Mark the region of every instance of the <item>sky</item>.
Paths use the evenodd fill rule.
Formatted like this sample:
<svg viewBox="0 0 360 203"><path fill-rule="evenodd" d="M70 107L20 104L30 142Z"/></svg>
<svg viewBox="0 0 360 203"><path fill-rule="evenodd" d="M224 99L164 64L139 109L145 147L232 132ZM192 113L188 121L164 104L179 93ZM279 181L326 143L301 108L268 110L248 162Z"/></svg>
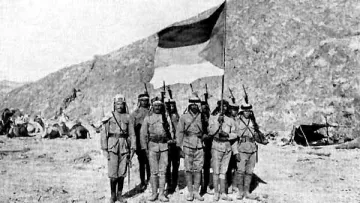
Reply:
<svg viewBox="0 0 360 203"><path fill-rule="evenodd" d="M68 66L92 59L94 55L100 55L109 53L135 41L151 35L175 22L189 18L224 2L221 0L104 0L0 0L0 80L6 79L11 81L24 82L35 81L51 73Z"/></svg>

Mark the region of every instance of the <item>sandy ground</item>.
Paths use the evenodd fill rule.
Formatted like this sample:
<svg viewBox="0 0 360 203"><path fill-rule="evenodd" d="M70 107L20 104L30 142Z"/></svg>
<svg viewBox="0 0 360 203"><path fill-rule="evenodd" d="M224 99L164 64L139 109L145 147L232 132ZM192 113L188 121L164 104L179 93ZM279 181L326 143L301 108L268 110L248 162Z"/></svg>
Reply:
<svg viewBox="0 0 360 203"><path fill-rule="evenodd" d="M108 202L110 192L105 160L100 152L99 135L95 135L89 140L80 140L62 139L48 140L36 138L21 138L9 139L4 136L0 136L0 177L1 181L0 188L0 202L90 202ZM259 161L254 172L267 184L260 183L254 192L262 197L261 202L277 203L284 202L300 203L305 202L360 202L360 176L358 172L360 168L359 150L335 150L333 146L317 148L306 148L298 146L279 146L274 143L260 147ZM143 193L136 193L134 188L139 184L137 160L135 155L131 172L131 181L129 186L125 180L124 192L129 196L128 202L145 202L150 193L150 188ZM181 189L169 197L171 202L185 202L186 188L182 185ZM206 202L212 202L212 195L205 194ZM8 150L19 150L15 152L4 152ZM257 202L255 201L245 200L241 202ZM320 156L312 153L325 154ZM231 195L235 200L235 193ZM180 182L184 182L183 178Z"/></svg>

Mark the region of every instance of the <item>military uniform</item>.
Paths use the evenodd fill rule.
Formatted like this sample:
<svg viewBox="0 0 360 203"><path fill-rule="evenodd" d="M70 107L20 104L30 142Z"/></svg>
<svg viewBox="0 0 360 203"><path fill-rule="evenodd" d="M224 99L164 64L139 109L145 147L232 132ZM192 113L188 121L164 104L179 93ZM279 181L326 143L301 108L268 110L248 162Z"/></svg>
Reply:
<svg viewBox="0 0 360 203"><path fill-rule="evenodd" d="M160 201L168 201L164 194L165 180L166 171L168 163L168 141L172 139L173 135L169 135L172 131L171 125L169 125L170 121L167 119L167 127L163 120L165 116L160 113L152 113L145 117L141 128L140 141L141 149L146 150L148 153L151 175L151 182L153 195L152 195L149 200L154 202L157 198L157 190L159 186L159 197ZM152 104L157 105L163 105L160 101L156 101Z"/></svg>
<svg viewBox="0 0 360 203"><path fill-rule="evenodd" d="M119 114L114 111L114 116L109 118L109 120L105 122L105 131L103 131L101 138L101 149L109 151L110 158L108 161L108 174L109 178L117 178L126 176L126 170L128 166L126 158L130 155L130 148L134 148L134 146L131 147L130 144L131 143L130 138L134 132L130 118L129 114ZM116 121L117 120L120 125L122 129L121 130Z"/></svg>
<svg viewBox="0 0 360 203"><path fill-rule="evenodd" d="M267 144L267 140L260 132L258 126L253 117L246 118L241 112L239 116L235 119L239 130L237 142L234 143L232 147L234 153L237 157L237 179L239 192L238 199L243 199L244 196L250 199L256 198L249 194L250 185L255 165L257 161L257 152L258 148L255 142L258 142L263 144ZM251 110L251 104L246 106L242 106L243 109Z"/></svg>
<svg viewBox="0 0 360 203"><path fill-rule="evenodd" d="M212 139L212 137L209 137L207 136L207 138L203 140L204 148L203 146L204 156L203 175L203 179L202 183L201 192L203 194L207 193L207 188L209 184L210 180L211 157ZM209 111L207 111L203 109L203 111L201 115L202 119L202 123L204 132L205 135L208 135L208 132L207 133L209 123L210 111L210 110L206 108ZM208 105L207 103L202 102L203 104L201 105Z"/></svg>
<svg viewBox="0 0 360 203"><path fill-rule="evenodd" d="M111 196L110 202L112 203L116 201L116 199L121 202L127 202L122 199L122 192L124 180L126 173L128 165L128 160L130 157L130 149L135 147L135 143L131 143L130 140L134 133L134 128L130 119L130 116L126 113L120 113L115 110L112 114L103 119L105 129L101 135L101 149L106 152L108 161L108 177L110 178ZM114 99L114 103L117 102L121 103L125 101L124 97L121 95L117 95ZM118 189L116 198L116 185Z"/></svg>
<svg viewBox="0 0 360 203"><path fill-rule="evenodd" d="M209 134L214 136L212 144L212 156L211 163L213 171L213 180L215 192L215 197L213 198L217 201L219 198L218 184L220 183L220 192L223 200L232 200L226 196L226 173L228 168L232 150L230 140L237 137L236 130L236 124L234 120L229 117L225 116L222 124L218 123L219 115L216 116L211 116L209 122L209 129L208 127ZM223 136L223 133L220 132L223 131L228 136Z"/></svg>
<svg viewBox="0 0 360 203"><path fill-rule="evenodd" d="M135 130L135 132L133 137L131 141L135 143L135 152L136 152L139 164L139 169L141 184L146 187L147 181L151 180L150 179L150 170L149 161L147 156L146 151L141 149L140 140L140 130L143 122L145 118L149 113L149 108L142 107L138 107L131 115L131 117ZM145 171L147 177L145 181Z"/></svg>
<svg viewBox="0 0 360 203"><path fill-rule="evenodd" d="M180 156L178 148L174 142L169 144L168 159L168 164L166 176L167 176L168 191L171 192L169 193L174 192L177 186L178 178L178 171L180 163ZM179 116L176 111L176 113L170 113L170 119L173 129L175 129L178 124L179 120ZM176 133L175 131L174 134Z"/></svg>
<svg viewBox="0 0 360 203"><path fill-rule="evenodd" d="M201 171L203 167L204 163L203 139L204 133L201 117L201 113L193 114L189 109L188 113L181 115L177 128L177 132L176 136L177 140L177 144L183 151L185 155L184 160L184 165L186 173L186 180L189 193L188 193L187 201L192 201L194 197L201 201L205 200L199 195L199 190L201 179ZM193 175L194 177L194 189L193 186Z"/></svg>

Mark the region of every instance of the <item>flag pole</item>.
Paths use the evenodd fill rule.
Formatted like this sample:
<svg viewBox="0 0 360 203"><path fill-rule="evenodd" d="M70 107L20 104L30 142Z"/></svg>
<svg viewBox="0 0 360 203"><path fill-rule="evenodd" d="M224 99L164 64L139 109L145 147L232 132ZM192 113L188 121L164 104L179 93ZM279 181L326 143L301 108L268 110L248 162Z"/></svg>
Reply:
<svg viewBox="0 0 360 203"><path fill-rule="evenodd" d="M223 63L224 73L222 77L222 81L221 94L221 108L220 106L221 111L221 115L223 115L224 111L223 113L223 108L224 88L225 72L225 67L226 67L225 63L226 59L225 61L226 42L226 20L227 14L226 12L227 8L227 4L226 0L225 0L224 11L225 16L224 17L224 35L223 50L224 48L223 53Z"/></svg>

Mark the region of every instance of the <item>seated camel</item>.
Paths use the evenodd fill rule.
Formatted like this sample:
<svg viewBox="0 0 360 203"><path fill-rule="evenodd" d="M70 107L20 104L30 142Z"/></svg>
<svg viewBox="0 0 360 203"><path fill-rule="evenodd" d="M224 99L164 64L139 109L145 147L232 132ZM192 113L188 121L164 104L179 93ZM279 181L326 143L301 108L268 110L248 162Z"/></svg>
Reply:
<svg viewBox="0 0 360 203"><path fill-rule="evenodd" d="M27 130L27 124L25 123L21 123L23 124L13 124L11 127L7 136L10 138L17 137L28 137L30 136Z"/></svg>
<svg viewBox="0 0 360 203"><path fill-rule="evenodd" d="M91 139L89 131L79 122L75 124L70 130L70 137L74 138L75 139L87 139L87 138Z"/></svg>

